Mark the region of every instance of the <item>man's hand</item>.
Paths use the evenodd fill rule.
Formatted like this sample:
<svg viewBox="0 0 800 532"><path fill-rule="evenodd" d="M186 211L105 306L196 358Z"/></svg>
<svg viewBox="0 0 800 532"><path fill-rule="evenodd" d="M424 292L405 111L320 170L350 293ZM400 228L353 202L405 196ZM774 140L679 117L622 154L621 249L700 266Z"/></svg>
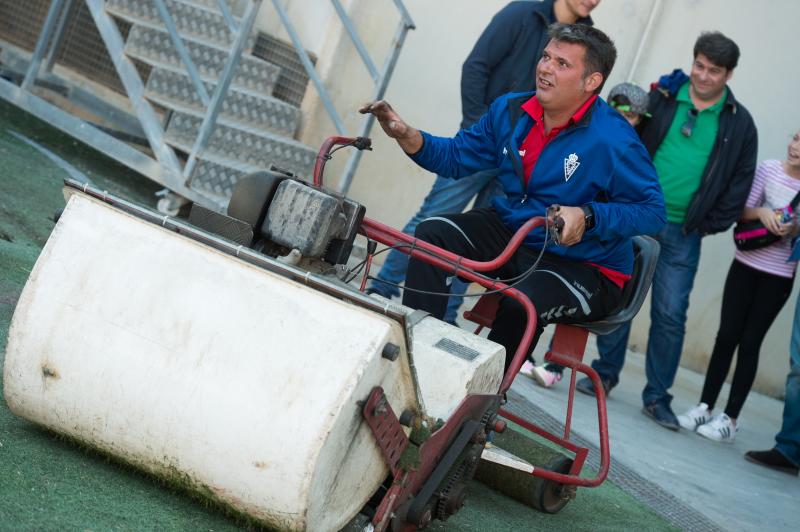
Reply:
<svg viewBox="0 0 800 532"><path fill-rule="evenodd" d="M567 207L561 206L556 209L548 209L548 218L551 224L556 216L560 216L564 221L564 225L562 229L559 244L565 246L571 246L581 241L585 231L585 215L583 209L579 207Z"/></svg>
<svg viewBox="0 0 800 532"><path fill-rule="evenodd" d="M386 100L381 100L373 103L366 104L359 109L359 112L363 114L373 114L376 118L384 131L390 138L394 138L405 152L412 155L419 151L422 147L423 143L422 136L420 132L403 121Z"/></svg>

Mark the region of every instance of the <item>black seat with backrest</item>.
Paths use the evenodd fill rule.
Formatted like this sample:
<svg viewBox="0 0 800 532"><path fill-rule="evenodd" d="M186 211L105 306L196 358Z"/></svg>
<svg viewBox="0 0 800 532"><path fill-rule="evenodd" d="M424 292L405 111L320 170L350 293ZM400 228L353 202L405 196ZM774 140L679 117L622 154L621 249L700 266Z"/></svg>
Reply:
<svg viewBox="0 0 800 532"><path fill-rule="evenodd" d="M598 335L607 334L613 331L623 324L631 320L637 314L645 299L651 285L657 261L660 251L660 244L650 236L634 236L633 240L634 250L634 267L631 281L625 285L621 302L616 310L603 320L578 324L580 326Z"/></svg>

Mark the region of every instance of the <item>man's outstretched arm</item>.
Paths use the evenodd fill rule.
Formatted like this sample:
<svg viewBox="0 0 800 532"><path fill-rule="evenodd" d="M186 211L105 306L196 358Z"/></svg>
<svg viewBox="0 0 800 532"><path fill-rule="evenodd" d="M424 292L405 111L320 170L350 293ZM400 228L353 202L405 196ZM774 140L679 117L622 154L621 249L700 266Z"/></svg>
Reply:
<svg viewBox="0 0 800 532"><path fill-rule="evenodd" d="M423 147L423 138L419 130L405 123L393 109L389 103L384 100L366 104L359 109L359 112L363 114L371 114L375 116L384 131L390 138L394 138L406 154L411 155L415 154Z"/></svg>

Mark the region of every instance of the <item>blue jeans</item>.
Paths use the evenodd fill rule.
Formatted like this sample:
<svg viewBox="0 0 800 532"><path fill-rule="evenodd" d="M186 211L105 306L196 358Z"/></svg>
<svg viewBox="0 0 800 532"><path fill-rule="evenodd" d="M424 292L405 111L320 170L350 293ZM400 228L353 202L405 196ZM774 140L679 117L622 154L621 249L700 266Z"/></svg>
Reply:
<svg viewBox="0 0 800 532"><path fill-rule="evenodd" d="M688 235L683 234L683 225L676 223L667 223L663 229L655 236L661 247L651 289L651 318L646 357L646 368L647 384L642 394L644 403L649 404L658 401L671 402L672 396L667 392L673 383L679 365L683 344L689 299L700 259L701 237L695 232ZM592 367L602 376L616 383L623 366L631 325L627 323L608 335L598 336L597 341L600 358L592 363Z"/></svg>
<svg viewBox="0 0 800 532"><path fill-rule="evenodd" d="M457 179L453 179L437 176L431 190L424 200L418 211L402 229L405 234L413 235L416 227L422 220L436 215L462 213L473 197L475 197L474 208L488 207L495 195L502 193L499 182L495 180L498 170L488 170ZM370 285L370 290L389 298L399 295L401 290L396 286L404 281L408 264L408 255L394 248L389 253L374 281ZM454 324L463 297L450 296L444 320ZM454 277L449 291L454 294L464 294L468 284ZM387 284L379 281L386 281L394 284Z"/></svg>
<svg viewBox="0 0 800 532"><path fill-rule="evenodd" d="M790 348L790 371L787 377L785 393L785 399L782 428L776 436L776 444L775 448L794 464L800 467L800 299L796 305Z"/></svg>
<svg viewBox="0 0 800 532"><path fill-rule="evenodd" d="M643 404L650 404L657 401L671 403L672 397L668 392L672 385L678 368L683 347L689 298L694 282L700 258L701 238L697 231L685 236L682 224L668 223L657 236L661 249L653 280L651 291L651 319L646 356L646 369L647 383L642 393Z"/></svg>
<svg viewBox="0 0 800 532"><path fill-rule="evenodd" d="M631 323L628 322L623 324L615 330L608 334L604 335L598 335L596 339L600 358L594 360L591 365L600 376L601 378L610 380L611 386L615 386L619 381L619 376L624 365L626 352L630 334L631 327Z"/></svg>

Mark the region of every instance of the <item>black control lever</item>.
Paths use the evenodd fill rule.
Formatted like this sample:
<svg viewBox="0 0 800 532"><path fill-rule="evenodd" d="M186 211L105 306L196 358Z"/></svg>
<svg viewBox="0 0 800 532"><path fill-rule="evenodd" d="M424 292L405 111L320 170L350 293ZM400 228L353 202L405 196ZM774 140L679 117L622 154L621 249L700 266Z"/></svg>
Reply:
<svg viewBox="0 0 800 532"><path fill-rule="evenodd" d="M555 204L548 207L547 217L548 223L548 230L551 238L556 245L560 245L561 237L561 233L565 224L564 220L558 213L560 210L560 205Z"/></svg>
<svg viewBox="0 0 800 532"><path fill-rule="evenodd" d="M367 150L371 151L372 149L371 139L367 137L357 137L351 145L359 150Z"/></svg>

